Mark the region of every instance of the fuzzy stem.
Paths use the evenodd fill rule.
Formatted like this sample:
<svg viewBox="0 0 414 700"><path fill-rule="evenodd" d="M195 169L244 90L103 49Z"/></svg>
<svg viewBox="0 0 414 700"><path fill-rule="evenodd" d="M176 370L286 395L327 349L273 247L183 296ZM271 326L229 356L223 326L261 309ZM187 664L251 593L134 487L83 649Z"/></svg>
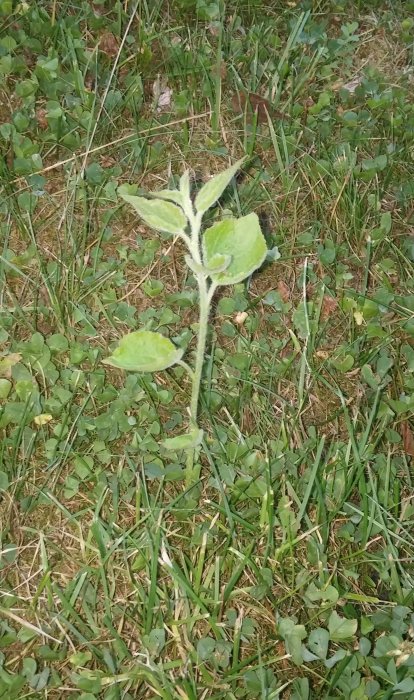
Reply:
<svg viewBox="0 0 414 700"><path fill-rule="evenodd" d="M198 271L195 275L199 292L199 317L198 332L195 367L192 378L192 390L190 408L190 420L192 428L197 427L197 422L198 406L207 337L209 311L211 303L211 297L206 274ZM202 212L194 212L191 201L185 203L184 209L190 223L191 232L186 241L189 252L193 261L198 265L202 265L202 259L200 247L200 232L202 217Z"/></svg>
<svg viewBox="0 0 414 700"><path fill-rule="evenodd" d="M208 326L208 320L210 308L210 297L205 275L200 274L196 276L199 289L199 317L196 359L192 385L192 391L190 409L190 416L192 425L197 427L197 420L198 406L206 345Z"/></svg>

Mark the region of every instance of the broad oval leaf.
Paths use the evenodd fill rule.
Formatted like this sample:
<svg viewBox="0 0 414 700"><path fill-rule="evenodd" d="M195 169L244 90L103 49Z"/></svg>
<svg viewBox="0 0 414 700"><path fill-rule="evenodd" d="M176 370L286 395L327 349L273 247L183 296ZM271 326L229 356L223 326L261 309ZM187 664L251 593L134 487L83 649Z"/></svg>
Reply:
<svg viewBox="0 0 414 700"><path fill-rule="evenodd" d="M183 203L183 197L182 193L178 190L171 190L165 189L167 190L162 190L158 191L152 195L155 198L167 200L174 202L182 207Z"/></svg>
<svg viewBox="0 0 414 700"><path fill-rule="evenodd" d="M217 260L217 255L231 256L230 263L223 272L210 272L211 279L218 285L234 284L242 281L260 267L266 258L267 250L266 242L261 231L259 220L255 212L239 219L227 219L215 224L204 232L203 245L204 264L207 269L211 269L211 261Z"/></svg>
<svg viewBox="0 0 414 700"><path fill-rule="evenodd" d="M201 444L203 437L204 431L198 428L194 428L194 429L187 433L182 434L174 437L165 439L162 443L163 447L169 450L177 450L192 449L196 447Z"/></svg>
<svg viewBox="0 0 414 700"><path fill-rule="evenodd" d="M244 157L234 164L208 181L200 190L197 195L195 201L195 207L198 212L204 212L210 208L220 197L246 158Z"/></svg>
<svg viewBox="0 0 414 700"><path fill-rule="evenodd" d="M151 227L157 230L174 234L178 234L183 232L187 225L187 219L180 207L171 202L160 199L149 199L132 195L122 194L122 198L128 203L131 204L145 222Z"/></svg>
<svg viewBox="0 0 414 700"><path fill-rule="evenodd" d="M126 335L121 339L118 346L110 357L103 360L103 363L122 369L129 371L144 372L153 372L165 369L173 365L179 361L183 354L183 350L178 348L167 338L159 333L150 331L140 330Z"/></svg>

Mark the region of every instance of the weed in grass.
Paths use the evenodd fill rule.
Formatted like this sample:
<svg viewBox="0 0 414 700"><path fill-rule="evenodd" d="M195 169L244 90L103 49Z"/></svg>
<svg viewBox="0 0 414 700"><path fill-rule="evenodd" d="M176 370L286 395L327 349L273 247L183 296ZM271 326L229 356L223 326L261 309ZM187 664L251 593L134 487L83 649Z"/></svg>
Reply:
<svg viewBox="0 0 414 700"><path fill-rule="evenodd" d="M0 254L0 698L135 700L140 697L250 699L412 698L413 694L413 480L412 473L413 393L413 213L412 2L226 2L59 3L0 3L1 146ZM202 218L207 229L222 221L257 213L272 256L250 280L218 288L213 301L199 412L209 435L195 464L198 479L189 485L182 451L166 451L160 443L186 430L190 382L182 365L149 374L120 372L102 364L109 342L143 328L159 333L184 350L197 340L198 289L194 275L184 263L182 241L154 235L118 202L127 182L138 182L134 195L180 188L175 172L194 167L197 190L236 153L248 153L249 163ZM231 107L234 93L258 95L287 118L260 119ZM156 111L152 87L158 78L173 91L167 111Z"/></svg>
<svg viewBox="0 0 414 700"><path fill-rule="evenodd" d="M194 275L198 288L199 316L197 335L197 345L194 370L182 361L183 350L178 348L167 338L160 333L146 330L137 331L122 338L119 345L105 363L128 371L157 372L177 364L182 366L189 374L192 386L190 410L190 432L165 440L162 445L169 450L192 450L201 444L203 433L198 424L198 406L206 349L209 317L214 294L219 286L240 283L263 264L267 251L266 243L261 231L257 215L251 214L238 219L228 218L214 224L201 234L202 217L218 200L243 162L237 163L208 181L198 192L193 205L190 194L190 180L188 171L181 177L179 190L164 190L156 193L152 200L128 194L123 195L148 225L155 229L174 235L183 241L189 251L184 260Z"/></svg>

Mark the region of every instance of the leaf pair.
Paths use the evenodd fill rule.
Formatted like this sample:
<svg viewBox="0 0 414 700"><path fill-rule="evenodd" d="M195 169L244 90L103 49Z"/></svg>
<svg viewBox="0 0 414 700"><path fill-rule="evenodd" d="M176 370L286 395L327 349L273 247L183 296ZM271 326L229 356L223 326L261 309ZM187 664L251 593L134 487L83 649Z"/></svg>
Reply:
<svg viewBox="0 0 414 700"><path fill-rule="evenodd" d="M208 273L212 281L217 285L224 285L235 284L245 279L261 266L265 259L267 252L266 242L261 231L259 220L255 212L239 219L229 218L215 224L205 231L202 242L204 268ZM184 234L188 223L187 218L181 208L172 202L159 199L150 200L145 198L128 195L123 195L124 200L131 203L147 224L153 228L177 235ZM204 186L196 199L196 207L198 198L202 195L199 205L209 207L222 192L228 181L228 177L218 185L215 182L219 175ZM215 185L215 195L210 189L204 191L210 185ZM177 198L183 194L177 190ZM230 169L233 174L235 166Z"/></svg>
<svg viewBox="0 0 414 700"><path fill-rule="evenodd" d="M189 176L186 172L181 179L179 190L164 190L157 193L156 198L152 200L142 197L125 194L121 195L125 201L132 205L145 222L154 229L178 235L184 232L188 224L188 220L182 209L192 210L192 204L189 193ZM220 197L245 159L243 158L208 181L199 191L195 200L195 208L198 213L204 214Z"/></svg>

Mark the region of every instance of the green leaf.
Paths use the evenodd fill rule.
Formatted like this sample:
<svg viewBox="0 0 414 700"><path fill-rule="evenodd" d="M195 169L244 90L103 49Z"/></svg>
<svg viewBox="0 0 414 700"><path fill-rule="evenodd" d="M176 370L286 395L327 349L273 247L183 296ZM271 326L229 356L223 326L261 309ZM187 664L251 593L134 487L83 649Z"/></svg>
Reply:
<svg viewBox="0 0 414 700"><path fill-rule="evenodd" d="M325 660L325 666L329 669L330 669L340 661L342 661L345 657L349 655L349 651L348 653L347 650L343 649L338 649L332 656Z"/></svg>
<svg viewBox="0 0 414 700"><path fill-rule="evenodd" d="M81 690L89 692L93 694L100 693L102 686L101 678L97 677L89 676L85 673L84 673L77 676L77 678L73 673L73 679L76 683L78 688Z"/></svg>
<svg viewBox="0 0 414 700"><path fill-rule="evenodd" d="M203 430L195 428L187 433L171 438L165 439L162 443L163 447L169 450L178 450L191 449L199 445L203 438Z"/></svg>
<svg viewBox="0 0 414 700"><path fill-rule="evenodd" d="M403 344L401 347L401 352L405 359L407 364L407 368L409 372L414 372L414 349L408 344Z"/></svg>
<svg viewBox="0 0 414 700"><path fill-rule="evenodd" d="M50 676L50 670L47 666L40 671L40 672L35 674L31 679L29 684L32 689L36 691L40 691L44 689L48 684Z"/></svg>
<svg viewBox="0 0 414 700"><path fill-rule="evenodd" d="M341 354L336 357L331 359L332 364L338 371L346 373L351 370L354 364L354 358L349 354Z"/></svg>
<svg viewBox="0 0 414 700"><path fill-rule="evenodd" d="M274 262L280 259L281 258L281 254L278 247L274 246L273 248L267 250L266 259L269 262Z"/></svg>
<svg viewBox="0 0 414 700"><path fill-rule="evenodd" d="M329 643L329 633L326 629L322 628L318 628L311 631L309 637L307 646L320 660L325 660L327 656Z"/></svg>
<svg viewBox="0 0 414 700"><path fill-rule="evenodd" d="M125 335L120 341L118 346L114 351L112 355L101 362L128 371L145 372L153 372L163 370L177 363L181 358L184 351L178 348L167 338L160 333L142 330Z"/></svg>
<svg viewBox="0 0 414 700"><path fill-rule="evenodd" d="M4 378L0 378L0 399L6 399L10 392L12 387L12 383L8 380Z"/></svg>
<svg viewBox="0 0 414 700"><path fill-rule="evenodd" d="M146 648L151 656L158 656L161 652L165 645L166 641L166 636L165 631L162 627L157 629L152 629L149 635L144 635L143 639L143 643Z"/></svg>
<svg viewBox="0 0 414 700"><path fill-rule="evenodd" d="M92 185L100 185L104 181L105 175L105 171L100 164L95 162L90 164L85 170L85 174L87 182Z"/></svg>
<svg viewBox="0 0 414 700"><path fill-rule="evenodd" d="M406 678L398 682L394 687L394 691L399 691L399 693L413 693L414 689L414 679L412 678Z"/></svg>
<svg viewBox="0 0 414 700"><path fill-rule="evenodd" d="M216 644L215 640L210 637L206 637L200 639L197 644L197 656L203 661L210 660L213 656Z"/></svg>
<svg viewBox="0 0 414 700"><path fill-rule="evenodd" d="M301 301L293 313L292 318L294 325L298 332L300 338L305 339L315 330L315 321L313 317L315 310L314 302L310 301L306 302Z"/></svg>
<svg viewBox="0 0 414 700"><path fill-rule="evenodd" d="M362 160L362 170L367 171L373 170L374 171L381 171L385 169L387 165L388 161L387 155L383 154L371 159L366 159Z"/></svg>
<svg viewBox="0 0 414 700"><path fill-rule="evenodd" d="M24 657L23 662L22 667L23 665L22 671L23 675L29 680L36 672L37 668L37 665L36 660L30 657Z"/></svg>
<svg viewBox="0 0 414 700"><path fill-rule="evenodd" d="M73 467L77 475L81 479L85 479L90 476L93 471L94 461L92 457L88 455L83 456L76 456L73 462Z"/></svg>
<svg viewBox="0 0 414 700"><path fill-rule="evenodd" d="M207 269L211 268L217 260L218 255L231 257L230 263L224 271L211 273L211 278L216 284L221 285L235 284L244 280L263 264L267 253L266 241L261 231L259 220L255 212L239 219L227 219L217 223L205 231L203 239L203 252L204 264Z"/></svg>
<svg viewBox="0 0 414 700"><path fill-rule="evenodd" d="M230 661L230 657L232 650L232 646L231 642L220 640L216 642L216 646L215 650L214 657L216 663L219 667L224 669L228 667Z"/></svg>
<svg viewBox="0 0 414 700"><path fill-rule="evenodd" d="M0 5L0 15L12 15L13 9L13 5L12 0L1 0Z"/></svg>
<svg viewBox="0 0 414 700"><path fill-rule="evenodd" d="M249 694L247 698L269 697L269 692L276 689L277 683L276 677L272 670L261 667L259 670L252 670L246 671L243 675L244 683ZM270 696L274 696L273 692Z"/></svg>
<svg viewBox="0 0 414 700"><path fill-rule="evenodd" d="M82 667L86 665L92 658L92 653L89 651L80 651L76 652L69 657L69 662L72 666L77 667Z"/></svg>
<svg viewBox="0 0 414 700"><path fill-rule="evenodd" d="M198 212L204 212L207 210L219 199L223 192L239 169L245 158L241 158L236 163L214 177L203 186L198 193L195 200L195 207Z"/></svg>
<svg viewBox="0 0 414 700"><path fill-rule="evenodd" d="M388 657L394 655L395 650L399 648L400 642L400 638L396 635L387 636L378 637L375 646L373 656L376 658L384 657Z"/></svg>
<svg viewBox="0 0 414 700"><path fill-rule="evenodd" d="M317 588L316 584L313 582L311 582L305 593L305 600L309 600L311 603L321 601L333 603L335 604L339 598L339 594L337 589L333 586L329 585L321 589Z"/></svg>
<svg viewBox="0 0 414 700"><path fill-rule="evenodd" d="M361 369L361 375L364 380L370 388L376 391L379 387L379 383L376 377L371 368L368 364L364 364Z"/></svg>
<svg viewBox="0 0 414 700"><path fill-rule="evenodd" d="M356 619L347 619L339 616L336 611L333 611L329 617L328 626L331 641L340 641L349 639L353 637L357 631L358 623Z"/></svg>
<svg viewBox="0 0 414 700"><path fill-rule="evenodd" d="M177 206L171 202L160 199L148 199L141 197L124 194L120 194L127 203L131 204L144 221L151 227L157 230L174 234L178 234L183 232L187 225L187 219L182 210Z"/></svg>
<svg viewBox="0 0 414 700"><path fill-rule="evenodd" d="M302 665L303 661L302 646L302 642L307 636L306 630L304 626L295 624L294 620L287 618L279 620L278 629L280 636L285 640L286 650L291 656L293 663L298 666Z"/></svg>
<svg viewBox="0 0 414 700"><path fill-rule="evenodd" d="M390 232L392 227L392 221L391 212L387 211L388 212L384 212L381 216L380 227L387 236Z"/></svg>
<svg viewBox="0 0 414 700"><path fill-rule="evenodd" d="M52 335L48 337L46 341L48 345L52 352L58 353L67 351L69 347L69 343L67 339L64 335L58 333Z"/></svg>
<svg viewBox="0 0 414 700"><path fill-rule="evenodd" d="M291 700L309 700L310 694L309 682L307 678L298 678L293 681L292 686Z"/></svg>

